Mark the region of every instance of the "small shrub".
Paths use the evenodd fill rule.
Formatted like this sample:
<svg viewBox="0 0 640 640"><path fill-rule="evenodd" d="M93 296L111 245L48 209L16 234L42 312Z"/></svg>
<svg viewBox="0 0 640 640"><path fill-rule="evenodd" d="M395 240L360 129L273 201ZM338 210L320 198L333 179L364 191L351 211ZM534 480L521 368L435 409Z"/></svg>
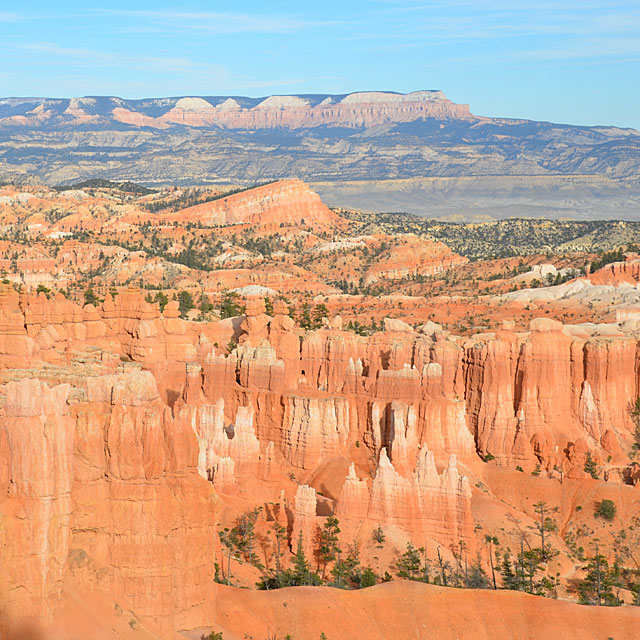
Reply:
<svg viewBox="0 0 640 640"><path fill-rule="evenodd" d="M377 583L377 578L375 573L370 567L366 567L363 572L361 577L360 584L360 588L367 588L373 586Z"/></svg>
<svg viewBox="0 0 640 640"><path fill-rule="evenodd" d="M383 544L385 541L386 537L382 529L379 524L377 528L373 530L372 535L372 539L379 544Z"/></svg>
<svg viewBox="0 0 640 640"><path fill-rule="evenodd" d="M597 466L595 462L592 458L590 452L588 452L586 458L584 469L585 472L590 474L593 479L597 479L599 478L597 470Z"/></svg>
<svg viewBox="0 0 640 640"><path fill-rule="evenodd" d="M607 499L603 499L598 505L595 511L594 516L602 518L608 521L614 520L616 513L616 508L615 503L611 500Z"/></svg>
<svg viewBox="0 0 640 640"><path fill-rule="evenodd" d="M524 472L523 468L519 465L518 465L515 467L516 471L523 472Z"/></svg>

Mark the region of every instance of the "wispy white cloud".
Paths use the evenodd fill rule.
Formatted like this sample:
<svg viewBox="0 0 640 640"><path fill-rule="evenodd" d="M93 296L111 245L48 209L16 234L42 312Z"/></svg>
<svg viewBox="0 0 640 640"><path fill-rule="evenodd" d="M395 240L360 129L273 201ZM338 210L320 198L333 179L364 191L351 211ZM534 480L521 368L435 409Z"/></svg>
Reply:
<svg viewBox="0 0 640 640"><path fill-rule="evenodd" d="M516 3L499 0L487 0L481 3L468 0L450 0L446 2L409 2L401 0L375 0L378 6L363 18L361 28L336 33L331 36L334 42L353 42L360 51L395 52L412 49L431 51L440 58L447 50L446 59L449 63L459 49L482 56L491 57L494 64L505 63L505 52L510 60L519 51L528 51L522 59L548 59L552 51L565 52L565 59L597 55L596 40L619 40L619 46L604 48L603 55L607 57L635 55L637 36L640 31L640 5L636 0L602 3L574 0L565 0Z"/></svg>
<svg viewBox="0 0 640 640"><path fill-rule="evenodd" d="M335 24L330 22L319 22L301 19L291 16L282 16L267 14L250 14L227 12L164 10L132 10L98 9L94 12L107 16L117 16L131 19L131 23L122 26L123 30L146 32L182 32L187 31L214 34L269 33L291 33L314 27Z"/></svg>
<svg viewBox="0 0 640 640"><path fill-rule="evenodd" d="M289 77L279 77L254 78L241 74L236 74L221 65L197 61L183 57L147 56L136 56L83 48L68 47L48 42L37 42L24 45L21 50L47 54L46 62L40 63L52 66L59 65L61 61L71 61L75 74L61 74L60 77L69 81L74 77L82 79L82 69L108 69L144 72L148 74L162 74L164 82L181 88L179 95L208 94L224 91L259 89L270 87L292 87L309 80L309 78ZM132 86L140 87L144 85L145 77ZM98 93L104 93L104 86Z"/></svg>
<svg viewBox="0 0 640 640"><path fill-rule="evenodd" d="M55 58L64 58L73 59L74 63L80 66L96 66L125 67L130 69L173 72L208 72L222 76L229 73L225 68L218 64L198 62L184 57L158 56L141 56L116 53L85 48L68 47L48 42L36 42L24 45L24 49L37 52L45 53L52 57L48 62L56 64ZM48 60L44 59L42 63L46 64Z"/></svg>
<svg viewBox="0 0 640 640"><path fill-rule="evenodd" d="M8 22L8 23L21 21L25 17L20 14L12 12L6 12L0 11L0 23Z"/></svg>

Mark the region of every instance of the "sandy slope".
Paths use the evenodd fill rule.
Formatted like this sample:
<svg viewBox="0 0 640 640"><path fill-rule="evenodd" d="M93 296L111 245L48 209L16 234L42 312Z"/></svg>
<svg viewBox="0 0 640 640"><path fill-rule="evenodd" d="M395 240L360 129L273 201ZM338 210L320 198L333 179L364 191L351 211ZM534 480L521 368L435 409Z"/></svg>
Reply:
<svg viewBox="0 0 640 640"><path fill-rule="evenodd" d="M362 591L341 591L329 588L305 588L285 589L269 593L220 587L218 594L219 621L225 638L245 638L247 634L255 639L282 638L289 633L294 640L310 640L319 638L323 632L329 640L436 638L440 640L485 640L554 638L558 640L627 639L640 637L640 608L624 607L617 609L589 607L512 592L472 591L438 587L402 581L395 581Z"/></svg>

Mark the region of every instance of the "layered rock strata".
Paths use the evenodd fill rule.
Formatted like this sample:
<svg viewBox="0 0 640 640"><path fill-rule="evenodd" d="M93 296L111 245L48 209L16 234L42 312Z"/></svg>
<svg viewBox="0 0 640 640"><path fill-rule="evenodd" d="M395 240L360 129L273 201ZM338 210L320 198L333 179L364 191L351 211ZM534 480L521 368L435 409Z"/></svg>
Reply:
<svg viewBox="0 0 640 640"><path fill-rule="evenodd" d="M65 582L71 578L105 586L122 605L155 622L168 634L213 619L209 590L215 558L216 496L235 496L252 505L275 501L286 505L291 548L301 536L308 552L319 517L335 512L348 528L365 524L391 527L420 544L426 539L445 545L472 540L471 491L466 475L474 475L483 458L496 458L494 463L531 469L537 466L574 475L582 474L587 456L600 463L623 464L634 430L628 406L639 394L637 338L619 327L609 336L593 336L545 318L533 321L528 332L516 333L509 324L499 331L464 338L448 335L431 322L416 330L399 321L386 321L384 330L366 338L342 330L338 319L311 333L296 328L281 300L270 318L260 304L250 304L244 317L209 324L184 321L173 303L162 312L133 290L84 309L64 299L18 294L5 286L0 292L0 537L3 551L2 600L11 611L32 610L44 619L55 614ZM229 353L217 347L234 337L239 344Z"/></svg>

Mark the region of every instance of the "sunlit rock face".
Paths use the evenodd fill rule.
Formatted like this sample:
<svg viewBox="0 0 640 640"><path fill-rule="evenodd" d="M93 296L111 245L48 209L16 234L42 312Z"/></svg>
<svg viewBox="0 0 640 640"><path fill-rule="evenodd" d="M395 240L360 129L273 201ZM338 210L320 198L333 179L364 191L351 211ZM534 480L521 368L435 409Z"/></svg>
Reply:
<svg viewBox="0 0 640 640"><path fill-rule="evenodd" d="M281 300L267 316L263 302L251 302L241 318L199 324L182 319L174 303L163 311L133 290L84 308L60 297L47 298L4 289L0 299L0 508L3 557L2 598L9 611L31 610L44 620L56 616L67 584L82 584L111 593L116 602L155 624L168 639L176 629L197 628L216 618L211 568L221 559L217 536L223 512L232 505L269 506L287 529L288 548L294 550L299 539L310 556L323 517L335 513L345 531L354 535L381 525L418 544L475 546L471 480L490 453L497 465L556 470L574 478L583 478L586 458L624 462L634 432L627 401L638 393L638 340L623 333L590 336L546 318L533 320L528 331L516 333L508 323L501 330L465 338L449 335L433 322L415 329L397 319L383 322L383 329L366 338L344 330L339 318L312 332L298 328ZM237 344L224 348L232 330Z"/></svg>

